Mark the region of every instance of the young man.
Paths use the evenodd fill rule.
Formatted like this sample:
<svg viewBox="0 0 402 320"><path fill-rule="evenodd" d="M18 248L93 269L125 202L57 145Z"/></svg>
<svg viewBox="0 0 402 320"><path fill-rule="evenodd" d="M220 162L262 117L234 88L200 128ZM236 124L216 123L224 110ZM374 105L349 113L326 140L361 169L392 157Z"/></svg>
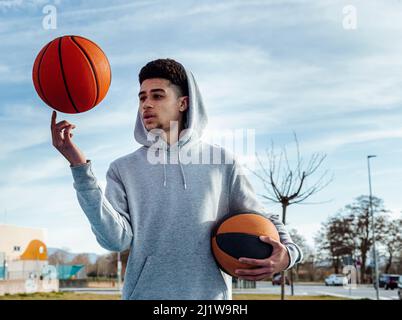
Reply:
<svg viewBox="0 0 402 320"><path fill-rule="evenodd" d="M192 73L172 59L160 59L150 62L141 69L139 76L140 87L139 102L135 131L135 138L142 146L134 152L112 162L107 173L107 184L105 193L101 190L91 169L92 164L72 141L72 130L75 126L64 120L56 124L56 112L52 116L52 130L53 144L69 161L79 202L89 221L99 244L106 249L113 251L122 251L130 248L123 291L123 299L231 299L231 277L221 271L215 262L210 249L210 235L215 222L225 215L238 212L254 212L264 214L275 224L280 235L280 243L265 237L261 240L273 245L274 251L270 259L258 260L249 259L245 262L258 267L252 270L239 270L239 277L250 280L262 280L301 261L302 257L301 251L292 241L284 226L277 217L266 212L256 198L254 191L233 156L221 147L203 142L200 138L207 122L207 118L201 96ZM185 163L182 158L189 154L200 161ZM217 164L211 158L218 153L224 160Z"/></svg>

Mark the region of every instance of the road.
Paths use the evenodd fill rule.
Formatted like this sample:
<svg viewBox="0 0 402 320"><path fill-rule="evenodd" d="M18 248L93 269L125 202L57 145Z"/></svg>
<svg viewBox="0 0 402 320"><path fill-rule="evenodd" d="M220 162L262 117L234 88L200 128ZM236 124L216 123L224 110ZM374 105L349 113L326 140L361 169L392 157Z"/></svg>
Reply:
<svg viewBox="0 0 402 320"><path fill-rule="evenodd" d="M359 286L355 289L350 290L342 287L338 287L313 284L314 285L306 284L295 284L294 291L294 295L311 295L315 296L320 295L328 295L356 299L362 299L366 298L371 299L375 299L376 297L374 288L371 286ZM269 282L257 282L257 287L254 289L233 289L233 293L252 294L280 294L280 286L274 286ZM116 289L110 288L61 288L60 291L82 293L111 294L117 294L120 292ZM388 290L380 289L380 299L385 300L398 300L397 290ZM286 286L286 295L291 295L290 286Z"/></svg>
<svg viewBox="0 0 402 320"><path fill-rule="evenodd" d="M105 295L115 295L120 294L119 290L118 289L110 288L60 288L59 291L61 292L65 292L84 293L102 294Z"/></svg>
<svg viewBox="0 0 402 320"><path fill-rule="evenodd" d="M343 286L338 287L313 284L314 285L306 284L295 284L294 289L294 295L328 295L356 299L362 299L366 298L371 299L376 299L376 292L372 286L364 285L359 286L355 289L350 290L342 287ZM233 289L233 293L279 294L280 294L280 286L274 286L269 282L257 282L257 286L256 289ZM381 300L399 300L397 290L390 290L380 289L379 294ZM290 296L290 286L286 286L285 294Z"/></svg>

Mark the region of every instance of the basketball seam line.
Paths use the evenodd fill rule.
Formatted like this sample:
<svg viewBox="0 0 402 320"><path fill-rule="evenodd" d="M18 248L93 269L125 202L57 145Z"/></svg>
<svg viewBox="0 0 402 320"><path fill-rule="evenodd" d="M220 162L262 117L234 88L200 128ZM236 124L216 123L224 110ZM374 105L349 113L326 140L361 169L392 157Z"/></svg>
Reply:
<svg viewBox="0 0 402 320"><path fill-rule="evenodd" d="M61 46L62 38L61 36L59 42L58 46L59 60L60 64L61 72L62 77L66 91L72 105L76 112L77 113L79 113L79 111L76 106L69 91L65 77L63 65L62 60L62 55Z"/></svg>
<svg viewBox="0 0 402 320"><path fill-rule="evenodd" d="M51 106L47 97L46 96L41 84L40 77L40 69L42 61L47 51L47 50L52 42L49 42L46 47L39 61L38 66L37 74L38 84L40 91L46 103L50 106Z"/></svg>
<svg viewBox="0 0 402 320"><path fill-rule="evenodd" d="M86 52L81 46L75 39L74 36L69 37L72 41L84 55L85 57L88 61L91 67L91 70L94 76L96 85L96 94L95 101L93 105L94 107L97 103L99 98L99 88L100 86L98 77L95 69L93 63Z"/></svg>
<svg viewBox="0 0 402 320"><path fill-rule="evenodd" d="M238 231L240 232L226 232L218 233L214 236L217 236L227 234L242 234L255 237L257 238L261 237L255 234L244 232L242 232Z"/></svg>
<svg viewBox="0 0 402 320"><path fill-rule="evenodd" d="M216 255L212 254L213 258L220 269L227 274L233 277L237 277L235 276L233 276L227 269L223 267L215 256ZM211 251L213 252L213 245L211 240L210 248L211 246ZM221 250L218 245L216 241L216 246ZM223 249L222 251L224 252Z"/></svg>
<svg viewBox="0 0 402 320"><path fill-rule="evenodd" d="M98 48L104 55L107 62L108 62L109 68L109 86L111 85L112 75L110 64L109 60L108 60L107 56L103 50L94 42L89 39L83 38L84 37L74 35L73 37L78 38L84 39L88 41Z"/></svg>
<svg viewBox="0 0 402 320"><path fill-rule="evenodd" d="M212 234L216 234L219 227L222 222L229 219L239 216L243 214L254 214L266 218L272 222L269 218L269 217L256 211L250 210L246 211L248 212L239 211L239 210L233 213L228 213L223 216L217 220L215 225L212 230Z"/></svg>

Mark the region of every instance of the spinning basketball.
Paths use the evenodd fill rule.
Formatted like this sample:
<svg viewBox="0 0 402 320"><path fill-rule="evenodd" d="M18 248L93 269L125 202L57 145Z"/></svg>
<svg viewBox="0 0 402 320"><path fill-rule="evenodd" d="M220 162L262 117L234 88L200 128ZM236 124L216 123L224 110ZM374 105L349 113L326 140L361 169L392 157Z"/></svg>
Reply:
<svg viewBox="0 0 402 320"><path fill-rule="evenodd" d="M99 47L93 42L85 38L78 36L64 36L55 39L42 48L36 58L33 68L33 82L36 90L41 99L49 106L58 111L66 113L79 113L87 111L99 104L106 95L110 85L111 79L111 70L107 57Z"/></svg>
<svg viewBox="0 0 402 320"><path fill-rule="evenodd" d="M280 241L279 235L275 226L270 220L262 215L253 213L241 213L225 217L219 221L212 232L211 245L213 254L217 263L222 270L234 277L238 277L235 273L235 269L247 269L254 268L253 266L239 262L238 259L242 257L257 259L265 259L271 256L273 249L272 245L261 241L258 237L263 236L268 236L275 240Z"/></svg>

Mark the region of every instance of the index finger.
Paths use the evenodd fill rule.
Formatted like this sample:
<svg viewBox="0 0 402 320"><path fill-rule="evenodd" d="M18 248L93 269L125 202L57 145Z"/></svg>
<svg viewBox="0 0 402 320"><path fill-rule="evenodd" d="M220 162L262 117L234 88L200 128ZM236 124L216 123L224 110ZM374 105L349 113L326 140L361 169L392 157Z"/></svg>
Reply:
<svg viewBox="0 0 402 320"><path fill-rule="evenodd" d="M269 263L268 265L267 260L268 259L255 259L243 257L242 257L238 259L239 261L239 262L251 265L256 266L266 267L272 265Z"/></svg>
<svg viewBox="0 0 402 320"><path fill-rule="evenodd" d="M53 111L51 119L51 127L53 128L56 124L56 119L57 115L56 111Z"/></svg>
<svg viewBox="0 0 402 320"><path fill-rule="evenodd" d="M274 249L280 247L280 241L278 241L268 236L260 236L260 240L271 245Z"/></svg>

